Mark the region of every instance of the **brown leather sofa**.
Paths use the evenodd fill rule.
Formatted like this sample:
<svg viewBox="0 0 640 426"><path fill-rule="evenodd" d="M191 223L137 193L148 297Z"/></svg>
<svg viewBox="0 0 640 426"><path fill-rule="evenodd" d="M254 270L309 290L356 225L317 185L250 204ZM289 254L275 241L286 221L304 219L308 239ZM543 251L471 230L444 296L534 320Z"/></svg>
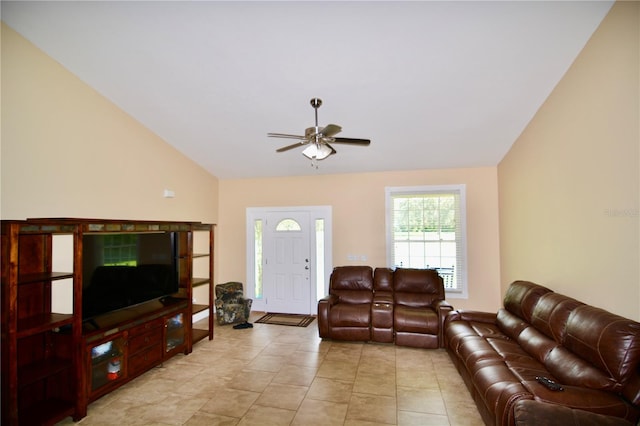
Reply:
<svg viewBox="0 0 640 426"><path fill-rule="evenodd" d="M445 320L444 329L445 347L466 384L486 424L491 425L516 425L516 404L524 399L566 407L581 412L569 414L584 416L583 411L619 418L635 425L640 417L640 324L636 322L583 303L530 282L516 280L509 288L504 299L504 306L496 313L465 311L452 311ZM536 377L546 377L561 385L562 390L552 390L537 381ZM520 413L519 425L528 416Z"/></svg>
<svg viewBox="0 0 640 426"><path fill-rule="evenodd" d="M334 268L330 278L329 295L319 301L317 318L320 337L339 340L385 342L399 345L426 348L438 348L443 343L442 326L446 314L454 308L445 301L443 280L435 270L401 268L394 270L379 267L374 270L368 266L342 266Z"/></svg>

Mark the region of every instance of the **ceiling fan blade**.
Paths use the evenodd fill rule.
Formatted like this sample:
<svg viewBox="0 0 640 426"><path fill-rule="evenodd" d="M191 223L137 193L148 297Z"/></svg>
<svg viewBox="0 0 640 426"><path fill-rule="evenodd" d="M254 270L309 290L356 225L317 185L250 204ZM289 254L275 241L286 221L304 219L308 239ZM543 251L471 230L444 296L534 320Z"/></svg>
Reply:
<svg viewBox="0 0 640 426"><path fill-rule="evenodd" d="M366 146L370 145L371 141L368 139L346 138L335 138L335 140L331 142L334 143L354 144L359 145Z"/></svg>
<svg viewBox="0 0 640 426"><path fill-rule="evenodd" d="M306 144L306 142L303 141L277 149L276 152L283 152Z"/></svg>
<svg viewBox="0 0 640 426"><path fill-rule="evenodd" d="M284 138L298 139L303 140L306 138L304 136L288 134L278 133L267 133L268 138L269 137Z"/></svg>
<svg viewBox="0 0 640 426"><path fill-rule="evenodd" d="M331 137L341 132L342 128L340 126L333 124L329 124L323 128L321 132L323 136L327 137Z"/></svg>

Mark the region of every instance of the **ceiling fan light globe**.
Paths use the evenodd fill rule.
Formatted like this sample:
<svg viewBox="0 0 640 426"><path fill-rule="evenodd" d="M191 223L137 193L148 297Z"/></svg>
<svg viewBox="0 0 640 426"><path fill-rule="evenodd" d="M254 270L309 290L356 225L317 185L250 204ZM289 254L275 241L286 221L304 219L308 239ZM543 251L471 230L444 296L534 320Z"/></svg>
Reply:
<svg viewBox="0 0 640 426"><path fill-rule="evenodd" d="M330 147L324 144L320 144L322 145L319 145L317 150L316 157L319 161L327 157L332 154L332 151Z"/></svg>
<svg viewBox="0 0 640 426"><path fill-rule="evenodd" d="M312 159L321 160L327 157L332 154L332 150L327 145L323 144L312 144L303 150L302 154L306 156L307 158Z"/></svg>
<svg viewBox="0 0 640 426"><path fill-rule="evenodd" d="M308 158L310 159L314 159L316 156L317 150L317 146L316 148L315 144L312 144L310 145L302 151L302 154Z"/></svg>

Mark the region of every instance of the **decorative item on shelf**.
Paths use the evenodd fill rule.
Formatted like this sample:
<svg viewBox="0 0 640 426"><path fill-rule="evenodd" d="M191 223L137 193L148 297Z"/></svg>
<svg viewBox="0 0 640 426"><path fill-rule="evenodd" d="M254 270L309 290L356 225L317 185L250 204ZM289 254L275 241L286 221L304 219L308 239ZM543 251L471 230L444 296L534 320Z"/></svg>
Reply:
<svg viewBox="0 0 640 426"><path fill-rule="evenodd" d="M109 361L107 369L107 378L110 380L115 380L120 376L121 370L121 361L119 357L117 357Z"/></svg>

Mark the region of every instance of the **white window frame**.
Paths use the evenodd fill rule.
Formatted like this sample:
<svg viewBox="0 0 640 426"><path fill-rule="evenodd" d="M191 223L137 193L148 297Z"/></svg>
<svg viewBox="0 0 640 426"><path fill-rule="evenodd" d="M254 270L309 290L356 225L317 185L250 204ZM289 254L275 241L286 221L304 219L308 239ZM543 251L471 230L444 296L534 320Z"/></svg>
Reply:
<svg viewBox="0 0 640 426"><path fill-rule="evenodd" d="M392 218L393 197L401 195L411 195L453 193L457 193L459 197L459 213L460 223L456 225L461 237L456 237L457 249L456 269L457 285L458 288L445 290L447 298L456 299L468 299L467 266L467 259L466 206L466 185L462 184L455 185L433 185L419 186L385 187L385 202L387 262L388 267L395 268L393 256L393 248L394 244L392 228L393 227Z"/></svg>

